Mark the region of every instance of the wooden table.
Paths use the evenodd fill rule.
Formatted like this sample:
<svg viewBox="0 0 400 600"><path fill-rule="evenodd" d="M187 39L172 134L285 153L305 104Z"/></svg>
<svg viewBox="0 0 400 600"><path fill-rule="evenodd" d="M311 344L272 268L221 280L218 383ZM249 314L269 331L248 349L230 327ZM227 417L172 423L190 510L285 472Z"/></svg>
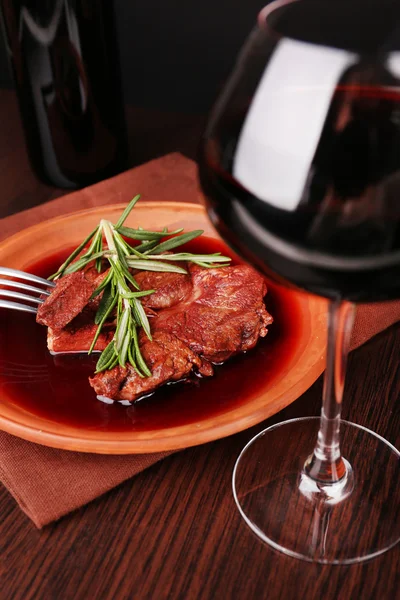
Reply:
<svg viewBox="0 0 400 600"><path fill-rule="evenodd" d="M244 525L235 507L231 491L231 474L237 455L251 436L269 424L289 418L319 414L322 384L320 379L311 389L287 409L261 425L229 438L181 452L166 459L87 506L38 532L4 488L0 487L0 600L126 599L260 599L364 599L394 600L400 589L400 546L371 562L347 567L313 565L288 558L263 545ZM399 447L400 443L400 326L394 326L365 345L350 356L343 417L373 429ZM14 98L12 92L0 92L0 107L3 118L0 131L1 189L0 216L13 213L64 193L37 182L28 164ZM131 140L140 140L133 145L132 160L135 164L170 151L179 150L191 157L195 156L197 138L204 122L203 117L155 113L141 109L128 109L128 120L132 125Z"/></svg>

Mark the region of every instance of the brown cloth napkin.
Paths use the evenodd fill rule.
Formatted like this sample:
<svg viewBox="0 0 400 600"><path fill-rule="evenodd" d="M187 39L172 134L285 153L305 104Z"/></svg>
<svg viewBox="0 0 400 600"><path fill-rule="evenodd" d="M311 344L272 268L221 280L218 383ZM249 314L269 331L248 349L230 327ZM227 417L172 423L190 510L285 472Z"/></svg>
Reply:
<svg viewBox="0 0 400 600"><path fill-rule="evenodd" d="M98 497L125 480L135 475L170 454L166 453L126 456L97 455L59 450L37 445L0 431L0 479L24 511L39 528ZM116 177L13 216L0 220L0 240L41 220L80 209L105 204L129 201L134 194L141 193L144 200L198 201L200 192L197 181L196 164L178 154L170 154L129 171ZM376 334L400 319L400 301L378 305L366 305L358 308L352 342L352 349L357 347Z"/></svg>

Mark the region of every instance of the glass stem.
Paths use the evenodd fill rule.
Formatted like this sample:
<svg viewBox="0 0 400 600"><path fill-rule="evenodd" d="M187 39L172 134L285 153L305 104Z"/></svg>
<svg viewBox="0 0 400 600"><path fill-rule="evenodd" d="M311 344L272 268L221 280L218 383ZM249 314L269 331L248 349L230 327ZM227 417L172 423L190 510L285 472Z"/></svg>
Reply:
<svg viewBox="0 0 400 600"><path fill-rule="evenodd" d="M337 300L330 303L329 308L327 354L327 363L323 391L323 399L319 431L316 445L313 453L306 462L304 469L307 475L313 480L327 484L339 482L347 473L346 461L341 457L339 434L341 410L347 360L350 340L354 320L355 308L353 304Z"/></svg>

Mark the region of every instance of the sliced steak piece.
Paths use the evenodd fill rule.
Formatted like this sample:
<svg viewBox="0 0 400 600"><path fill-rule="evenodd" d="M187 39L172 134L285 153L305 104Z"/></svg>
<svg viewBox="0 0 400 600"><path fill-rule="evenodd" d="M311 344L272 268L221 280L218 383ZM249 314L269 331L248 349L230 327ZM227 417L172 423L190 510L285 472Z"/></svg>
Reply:
<svg viewBox="0 0 400 600"><path fill-rule="evenodd" d="M135 278L141 289L146 290L154 289L156 291L152 295L142 298L142 303L144 307L156 310L172 307L186 299L190 294L192 290L192 284L190 274L168 273L142 271L135 274ZM184 264L183 267L186 268L186 264Z"/></svg>
<svg viewBox="0 0 400 600"><path fill-rule="evenodd" d="M150 393L163 384L188 378L195 369L205 376L213 374L212 366L198 356L176 337L166 332L155 332L152 342L142 334L140 340L141 352L148 366L152 373L151 377L141 378L129 363L124 368L118 366L111 370L102 372L89 379L91 385L98 395L117 400L133 400Z"/></svg>
<svg viewBox="0 0 400 600"><path fill-rule="evenodd" d="M190 267L193 287L191 295L184 301L173 307L159 312L151 321L152 331L161 331L172 333L198 354L215 363L221 363L239 352L250 350L255 346L259 338L267 335L267 327L274 320L266 310L263 300L267 290L265 280L252 268L246 265L209 269L194 266Z"/></svg>
<svg viewBox="0 0 400 600"><path fill-rule="evenodd" d="M56 281L56 286L40 307L39 307L36 319L38 323L56 329L61 329L73 320L83 309L88 303L92 294L106 275L106 272L100 274L92 268L86 271L80 271L66 275Z"/></svg>
<svg viewBox="0 0 400 600"><path fill-rule="evenodd" d="M95 311L90 303L82 312L63 328L48 328L47 343L49 351L53 353L73 353L88 352L97 329L97 326L94 322ZM115 325L105 323L93 350L100 351L104 350L113 337L115 330Z"/></svg>

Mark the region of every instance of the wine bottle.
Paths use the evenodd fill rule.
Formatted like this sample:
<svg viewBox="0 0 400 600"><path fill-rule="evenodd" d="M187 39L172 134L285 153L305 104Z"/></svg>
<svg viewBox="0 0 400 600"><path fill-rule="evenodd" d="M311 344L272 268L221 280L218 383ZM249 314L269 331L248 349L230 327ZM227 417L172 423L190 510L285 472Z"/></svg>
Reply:
<svg viewBox="0 0 400 600"><path fill-rule="evenodd" d="M0 0L3 27L14 78L30 161L38 177L46 183L63 188L76 188L85 186L118 173L126 167L127 147L113 4L110 0Z"/></svg>

